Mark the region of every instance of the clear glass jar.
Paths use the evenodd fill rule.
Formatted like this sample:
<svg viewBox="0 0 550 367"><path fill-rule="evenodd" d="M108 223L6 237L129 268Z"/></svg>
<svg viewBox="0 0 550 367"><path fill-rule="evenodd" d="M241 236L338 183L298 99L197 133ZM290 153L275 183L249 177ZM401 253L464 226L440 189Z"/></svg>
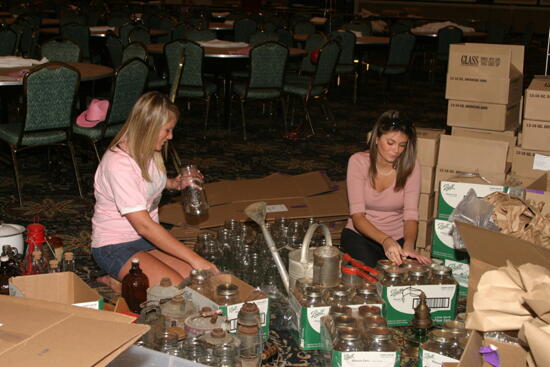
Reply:
<svg viewBox="0 0 550 367"><path fill-rule="evenodd" d="M356 296L360 302L354 302L355 305L360 303L369 305L370 304L381 304L384 302L379 295L377 288L375 284L368 283L364 283L361 287L356 287Z"/></svg>
<svg viewBox="0 0 550 367"><path fill-rule="evenodd" d="M378 327L385 326L387 325L386 321L384 317L380 315L371 315L363 318L363 326L365 330L372 328Z"/></svg>
<svg viewBox="0 0 550 367"><path fill-rule="evenodd" d="M204 250L208 242L215 241L215 238L213 233L209 232L200 232L197 236L197 240L194 249L195 252L201 256L203 256Z"/></svg>
<svg viewBox="0 0 550 367"><path fill-rule="evenodd" d="M341 316L336 316L331 318L330 328L331 335L336 336L338 331L339 330L343 328L349 328L356 329L358 324L357 319L350 315L339 315Z"/></svg>
<svg viewBox="0 0 550 367"><path fill-rule="evenodd" d="M401 265L401 267L406 268L410 268L414 266L421 266L420 262L417 261L419 260L413 259L404 259Z"/></svg>
<svg viewBox="0 0 550 367"><path fill-rule="evenodd" d="M342 305L338 305L334 306L331 306L329 310L329 315L334 318L334 317L341 316L351 316L352 312L352 310L350 307Z"/></svg>
<svg viewBox="0 0 550 367"><path fill-rule="evenodd" d="M451 320L453 321L448 321L443 324L443 330L447 331L454 335L456 341L459 345L460 347L460 340L469 336L469 332L465 327L465 326L464 322L455 320Z"/></svg>
<svg viewBox="0 0 550 367"><path fill-rule="evenodd" d="M241 366L240 359L239 361L238 347L234 345L227 344L223 344L215 347L213 353L216 359L217 367L237 367Z"/></svg>
<svg viewBox="0 0 550 367"><path fill-rule="evenodd" d="M343 306L352 304L352 300L355 292L354 288L348 287L342 284L340 284L335 287L325 291L325 298L327 305L334 306L342 305Z"/></svg>
<svg viewBox="0 0 550 367"><path fill-rule="evenodd" d="M346 327L344 328L339 328L337 331L337 335L333 345L334 351L345 352L354 352L367 350L365 344L358 330L353 328Z"/></svg>
<svg viewBox="0 0 550 367"><path fill-rule="evenodd" d="M164 331L164 332L160 334L157 340L157 350L161 352L179 357L183 357L183 351L178 348L178 339L176 334L172 332L168 331Z"/></svg>
<svg viewBox="0 0 550 367"><path fill-rule="evenodd" d="M295 249L301 247L305 234L303 227L303 224L301 220L293 220L288 224L287 241L287 245Z"/></svg>
<svg viewBox="0 0 550 367"><path fill-rule="evenodd" d="M430 284L430 273L429 268L424 266L418 265L413 265L408 268L409 285L425 285Z"/></svg>
<svg viewBox="0 0 550 367"><path fill-rule="evenodd" d="M231 233L231 235L240 235L240 231L241 225L240 220L233 218L229 218L231 219L227 219L224 223L224 228L228 229Z"/></svg>
<svg viewBox="0 0 550 367"><path fill-rule="evenodd" d="M234 267L233 261L234 255L232 251L231 242L231 231L226 228L222 228L218 231L217 238L217 242L222 251L223 257L222 259L220 271L233 271Z"/></svg>
<svg viewBox="0 0 550 367"><path fill-rule="evenodd" d="M188 287L207 297L211 299L213 295L213 291L211 286L208 272L203 270L193 269L191 272L191 283Z"/></svg>
<svg viewBox="0 0 550 367"><path fill-rule="evenodd" d="M381 311L379 307L367 305L365 305L359 307L358 312L360 317L365 318L369 316L377 315L381 315Z"/></svg>
<svg viewBox="0 0 550 367"><path fill-rule="evenodd" d="M206 195L206 191L204 185L197 168L193 165L188 165L180 168L180 174L188 178L194 178L192 181L193 184L185 187L181 190L182 204L186 215L191 216L200 216L207 215L209 207Z"/></svg>
<svg viewBox="0 0 550 367"><path fill-rule="evenodd" d="M240 236L243 237L244 242L248 245L253 246L254 243L257 235L254 229L246 224L242 223L240 227Z"/></svg>
<svg viewBox="0 0 550 367"><path fill-rule="evenodd" d="M384 352L395 352L399 350L399 348L395 342L394 342L392 329L388 327L380 326L382 327L374 327L369 329L367 335L367 351Z"/></svg>
<svg viewBox="0 0 550 367"><path fill-rule="evenodd" d="M323 289L319 286L310 286L305 288L304 301L304 307L318 307L327 306L323 296Z"/></svg>
<svg viewBox="0 0 550 367"><path fill-rule="evenodd" d="M428 336L428 339L425 343L421 344L419 356L421 361L428 358L436 361L447 362L457 361L461 358L462 351L458 346L454 337L453 334L441 329L437 329L430 332ZM425 364L420 364L418 365L422 366Z"/></svg>
<svg viewBox="0 0 550 367"><path fill-rule="evenodd" d="M431 267L431 283L434 284L451 285L456 283L455 279L452 276L452 272L451 268L441 265L435 265Z"/></svg>
<svg viewBox="0 0 550 367"><path fill-rule="evenodd" d="M379 276L381 280L382 276L383 277L385 270L396 266L397 265L390 260L384 259L380 259L382 260L378 260L375 269L376 270L381 274Z"/></svg>
<svg viewBox="0 0 550 367"><path fill-rule="evenodd" d="M225 284L221 284L216 287L216 293L214 298L215 302L219 305L229 305L239 303L240 299L239 292L239 288L236 284L226 283Z"/></svg>
<svg viewBox="0 0 550 367"><path fill-rule="evenodd" d="M216 265L219 269L223 268L223 264L224 256L222 248L219 243L212 234L212 238L205 242L204 247L202 251L202 257L207 260Z"/></svg>
<svg viewBox="0 0 550 367"><path fill-rule="evenodd" d="M405 278L405 274L404 269L394 266L384 270L384 275L380 283L384 286L388 287L389 286L400 286L409 285Z"/></svg>
<svg viewBox="0 0 550 367"><path fill-rule="evenodd" d="M206 352L203 342L197 337L191 337L184 340L182 344L182 350L183 358L187 359L194 362L199 362L199 360Z"/></svg>

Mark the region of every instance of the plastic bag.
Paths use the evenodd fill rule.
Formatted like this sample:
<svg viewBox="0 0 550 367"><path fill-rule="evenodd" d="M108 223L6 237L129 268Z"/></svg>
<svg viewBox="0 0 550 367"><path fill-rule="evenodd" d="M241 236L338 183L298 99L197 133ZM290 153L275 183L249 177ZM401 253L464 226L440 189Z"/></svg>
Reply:
<svg viewBox="0 0 550 367"><path fill-rule="evenodd" d="M494 207L482 199L478 198L474 189L470 189L463 199L458 204L449 217L449 221L454 223L456 221L462 222L496 231L498 231L498 228L491 220ZM452 231L452 235L454 243L454 248L458 250L466 250L466 247L455 227Z"/></svg>

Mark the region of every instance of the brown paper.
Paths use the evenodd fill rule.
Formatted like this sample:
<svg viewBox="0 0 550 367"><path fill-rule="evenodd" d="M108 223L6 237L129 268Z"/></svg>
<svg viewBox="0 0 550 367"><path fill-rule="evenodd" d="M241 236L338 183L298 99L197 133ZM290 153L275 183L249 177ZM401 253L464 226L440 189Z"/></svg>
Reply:
<svg viewBox="0 0 550 367"><path fill-rule="evenodd" d="M520 332L520 338L526 342L530 348L531 355L537 367L550 366L550 325L547 324L539 320L531 320L533 321L525 322Z"/></svg>

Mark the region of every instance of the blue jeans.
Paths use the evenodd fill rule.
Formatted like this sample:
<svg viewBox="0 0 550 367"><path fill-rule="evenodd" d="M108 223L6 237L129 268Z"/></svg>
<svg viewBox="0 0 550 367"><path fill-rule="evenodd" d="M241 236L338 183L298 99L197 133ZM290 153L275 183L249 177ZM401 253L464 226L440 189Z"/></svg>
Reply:
<svg viewBox="0 0 550 367"><path fill-rule="evenodd" d="M115 279L118 279L121 268L126 264L126 262L136 254L143 251L149 251L157 248L147 240L142 238L128 242L110 245L94 248L92 248L92 255L97 264L106 272Z"/></svg>

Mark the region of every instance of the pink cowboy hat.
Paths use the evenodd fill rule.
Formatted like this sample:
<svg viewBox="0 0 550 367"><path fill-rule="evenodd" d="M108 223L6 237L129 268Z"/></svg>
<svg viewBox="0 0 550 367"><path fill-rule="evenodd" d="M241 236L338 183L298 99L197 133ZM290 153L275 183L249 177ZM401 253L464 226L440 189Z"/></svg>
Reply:
<svg viewBox="0 0 550 367"><path fill-rule="evenodd" d="M77 117L76 124L82 127L90 128L105 120L109 106L109 101L105 100L93 99L88 107L88 109L84 111Z"/></svg>

